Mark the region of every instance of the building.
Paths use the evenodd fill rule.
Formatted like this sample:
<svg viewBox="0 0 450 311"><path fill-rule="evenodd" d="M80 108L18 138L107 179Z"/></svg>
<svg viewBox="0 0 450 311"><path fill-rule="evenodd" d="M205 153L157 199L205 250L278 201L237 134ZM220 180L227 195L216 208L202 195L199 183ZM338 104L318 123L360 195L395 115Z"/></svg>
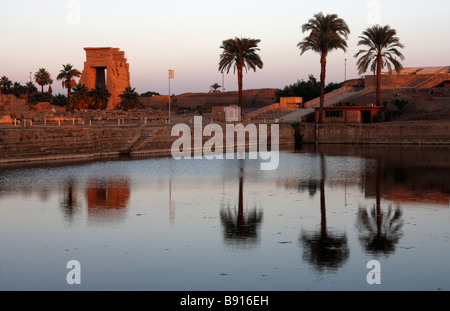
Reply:
<svg viewBox="0 0 450 311"><path fill-rule="evenodd" d="M324 107L323 112L322 119L323 123L372 123L375 116L384 110L384 107L372 106L343 106L339 107ZM315 119L316 123L318 122L320 113L320 108L315 108Z"/></svg>
<svg viewBox="0 0 450 311"><path fill-rule="evenodd" d="M86 60L79 84L85 84L89 89L93 89L97 84L99 85L106 86L111 95L109 100L107 109L110 110L115 108L121 101L119 95L125 91L125 88L130 86L130 78L129 65L125 56L125 52L117 48L105 47L100 47L96 48L83 48L86 52Z"/></svg>
<svg viewBox="0 0 450 311"><path fill-rule="evenodd" d="M211 116L213 120L221 122L241 122L241 109L240 107L235 105L230 105L232 106L218 106L212 107L212 114Z"/></svg>
<svg viewBox="0 0 450 311"><path fill-rule="evenodd" d="M280 108L302 108L303 102L303 98L301 97L280 97L279 109Z"/></svg>

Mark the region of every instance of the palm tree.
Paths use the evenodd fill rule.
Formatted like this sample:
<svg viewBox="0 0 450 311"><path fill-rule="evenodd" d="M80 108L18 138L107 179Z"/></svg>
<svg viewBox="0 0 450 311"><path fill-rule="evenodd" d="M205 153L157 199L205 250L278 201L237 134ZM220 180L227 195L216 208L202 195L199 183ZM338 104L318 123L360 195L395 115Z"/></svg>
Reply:
<svg viewBox="0 0 450 311"><path fill-rule="evenodd" d="M347 46L346 41L350 32L349 27L343 19L339 18L337 14L329 14L325 16L322 12L316 14L306 24L302 25L302 33L309 32L309 36L305 37L297 46L301 49L301 55L307 51L310 50L320 54L321 70L320 81L320 111L318 123L322 123L323 108L324 104L325 92L326 64L328 55L331 51L340 49L346 52Z"/></svg>
<svg viewBox="0 0 450 311"><path fill-rule="evenodd" d="M111 94L108 90L105 85L96 84L95 90L94 88L89 91L89 95L92 99L91 103L91 107L94 109L105 109L107 106L108 101L111 96Z"/></svg>
<svg viewBox="0 0 450 311"><path fill-rule="evenodd" d="M237 69L238 78L239 98L239 105L242 109L243 89L243 69L245 68L246 72L250 68L256 71L256 67L262 69L263 63L260 57L257 53L260 49L257 47L261 40L257 39L243 38L236 38L223 41L221 48L224 50L220 57L219 70L222 74L226 70L227 74L233 66L235 73Z"/></svg>
<svg viewBox="0 0 450 311"><path fill-rule="evenodd" d="M62 87L68 89L67 98L68 103L67 108L68 110L72 109L71 104L71 92L72 88L76 86L76 83L74 79L81 76L81 72L76 69L75 70L71 64L65 64L67 65L63 65L63 69L60 72L57 77L57 80L61 80L62 82Z"/></svg>
<svg viewBox="0 0 450 311"><path fill-rule="evenodd" d="M50 84L50 81L52 81L50 73L44 68L40 68L34 75L35 82L39 85L41 86L41 93L44 93L44 86Z"/></svg>
<svg viewBox="0 0 450 311"><path fill-rule="evenodd" d="M357 62L359 74L365 73L369 67L374 72L376 71L377 80L376 89L376 105L381 107L381 70L386 66L391 73L393 66L398 73L403 68L402 64L395 58L397 57L404 61L404 55L398 50L405 47L396 36L396 29L391 29L389 25L384 26L376 25L366 29L358 42L358 46L367 46L367 50L361 50L353 57L357 58L361 55Z"/></svg>
<svg viewBox="0 0 450 311"><path fill-rule="evenodd" d="M74 109L78 109L78 110L87 108L89 104L88 97L89 99L89 91L88 87L84 84L78 84L73 88L72 93L72 100L73 98L72 104Z"/></svg>
<svg viewBox="0 0 450 311"><path fill-rule="evenodd" d="M21 96L20 95L25 93L25 87L20 84L19 82L15 82L13 85L12 89L12 93L17 97Z"/></svg>
<svg viewBox="0 0 450 311"><path fill-rule="evenodd" d="M6 94L8 94L11 89L12 84L12 80L11 82L8 77L4 76L2 76L0 80L0 85L1 93Z"/></svg>
<svg viewBox="0 0 450 311"><path fill-rule="evenodd" d="M127 87L126 87L124 92L118 96L121 98L120 106L119 107L124 110L126 111L132 109L142 106L139 100L139 95L135 90L135 88Z"/></svg>
<svg viewBox="0 0 450 311"><path fill-rule="evenodd" d="M222 86L217 83L214 83L214 84L210 86L210 92L217 92L218 90L218 89Z"/></svg>

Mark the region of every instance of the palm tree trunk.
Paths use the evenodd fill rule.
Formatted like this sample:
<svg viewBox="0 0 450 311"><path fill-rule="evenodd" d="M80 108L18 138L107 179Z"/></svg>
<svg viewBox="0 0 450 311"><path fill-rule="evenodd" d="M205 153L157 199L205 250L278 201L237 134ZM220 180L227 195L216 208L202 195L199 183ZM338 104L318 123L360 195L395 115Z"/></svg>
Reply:
<svg viewBox="0 0 450 311"><path fill-rule="evenodd" d="M377 62L377 81L376 100L376 106L381 106L381 70L382 60L381 55L378 55Z"/></svg>
<svg viewBox="0 0 450 311"><path fill-rule="evenodd" d="M320 153L321 165L321 170L320 191L320 196L321 216L321 230L322 234L326 234L327 221L326 217L326 213L325 192L325 179L326 177L325 158L323 153Z"/></svg>
<svg viewBox="0 0 450 311"><path fill-rule="evenodd" d="M243 69L242 64L238 64L237 68L238 72L238 80L239 98L239 105L241 108L242 111L243 99Z"/></svg>
<svg viewBox="0 0 450 311"><path fill-rule="evenodd" d="M72 110L71 103L71 89L69 85L68 89L67 102L67 109L68 111Z"/></svg>
<svg viewBox="0 0 450 311"><path fill-rule="evenodd" d="M321 66L320 85L320 103L319 116L318 123L322 123L323 119L324 98L325 96L325 88L326 68L326 55L322 55L321 58Z"/></svg>

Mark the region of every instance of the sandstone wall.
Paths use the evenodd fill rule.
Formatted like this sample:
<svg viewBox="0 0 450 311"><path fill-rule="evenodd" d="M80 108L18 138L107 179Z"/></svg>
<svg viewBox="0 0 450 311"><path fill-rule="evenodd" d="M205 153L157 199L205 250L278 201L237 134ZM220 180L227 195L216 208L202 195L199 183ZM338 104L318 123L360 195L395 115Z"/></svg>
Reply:
<svg viewBox="0 0 450 311"><path fill-rule="evenodd" d="M27 104L27 99L25 98L19 98L12 94L0 94L0 112L18 111L22 112L27 111L29 111L29 108Z"/></svg>

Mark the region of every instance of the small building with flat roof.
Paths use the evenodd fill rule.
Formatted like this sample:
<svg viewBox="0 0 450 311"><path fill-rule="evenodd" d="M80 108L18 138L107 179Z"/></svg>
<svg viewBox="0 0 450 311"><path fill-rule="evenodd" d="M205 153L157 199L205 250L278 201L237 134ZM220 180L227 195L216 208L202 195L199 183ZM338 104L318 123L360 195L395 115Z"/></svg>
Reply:
<svg viewBox="0 0 450 311"><path fill-rule="evenodd" d="M322 123L372 123L375 116L384 110L384 107L374 106L342 106L338 107L323 107ZM315 108L315 119L316 123L318 122L320 113L320 108Z"/></svg>

